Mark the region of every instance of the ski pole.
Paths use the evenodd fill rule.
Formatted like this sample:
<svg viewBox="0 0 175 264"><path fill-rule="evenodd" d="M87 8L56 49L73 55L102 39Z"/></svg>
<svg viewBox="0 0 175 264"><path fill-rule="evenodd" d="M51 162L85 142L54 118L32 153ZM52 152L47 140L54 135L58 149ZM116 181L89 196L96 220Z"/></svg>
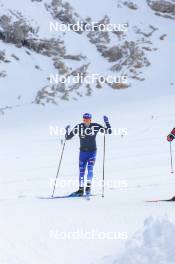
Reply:
<svg viewBox="0 0 175 264"><path fill-rule="evenodd" d="M52 191L52 196L50 197L54 197L55 190L56 186L57 180L61 166L63 155L66 143L66 138L64 141L62 150L60 159L57 172L54 184L53 193Z"/></svg>
<svg viewBox="0 0 175 264"><path fill-rule="evenodd" d="M103 147L103 171L102 186L102 196L104 199L104 189L105 185L104 187L105 177L105 162L106 148L106 132L104 128L104 132Z"/></svg>
<svg viewBox="0 0 175 264"><path fill-rule="evenodd" d="M171 141L170 143L170 153L171 167L171 171L172 175L174 172L173 165L173 161L172 148Z"/></svg>

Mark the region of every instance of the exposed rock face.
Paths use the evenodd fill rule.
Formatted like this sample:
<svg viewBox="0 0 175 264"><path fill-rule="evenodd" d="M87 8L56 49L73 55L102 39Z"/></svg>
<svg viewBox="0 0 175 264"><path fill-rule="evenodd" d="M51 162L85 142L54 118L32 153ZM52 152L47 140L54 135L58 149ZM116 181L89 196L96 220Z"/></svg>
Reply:
<svg viewBox="0 0 175 264"><path fill-rule="evenodd" d="M139 38L137 42L131 41L127 41L127 33L120 31L111 31L113 32L105 31L99 31L99 30L92 32L88 33L87 36L92 44L94 44L101 55L110 62L116 62L110 68L111 71L120 73L122 71L130 77L138 80L142 80L144 78L139 77L139 69L151 65L147 58L142 46L141 42L148 42L147 38L151 37L157 29L150 25L148 33L143 32L138 28L136 33L144 36L140 42ZM110 20L108 16L106 16L96 24L103 24L105 25L110 24ZM113 45L111 40L114 33L117 37L118 41L118 45ZM151 51L150 47L145 47L145 51ZM116 89L122 87L119 85L114 85ZM129 87L124 85L125 87ZM129 73L128 71L129 68Z"/></svg>
<svg viewBox="0 0 175 264"><path fill-rule="evenodd" d="M45 56L49 56L49 57L53 56L57 56L63 57L66 53L64 43L58 39L27 39L23 42L23 46L24 46L36 52Z"/></svg>
<svg viewBox="0 0 175 264"><path fill-rule="evenodd" d="M87 58L87 57L80 54L78 55L66 55L65 54L64 59L67 59L77 61L81 61L83 58L83 60Z"/></svg>
<svg viewBox="0 0 175 264"><path fill-rule="evenodd" d="M116 46L109 48L109 49L102 52L102 55L106 58L107 58L109 62L113 62L117 61L123 57L123 54L122 49L117 46Z"/></svg>
<svg viewBox="0 0 175 264"><path fill-rule="evenodd" d="M72 99L74 100L78 99L76 97L72 96L72 92L78 96L79 97L88 96L91 94L92 90L89 84L83 83L85 77L86 75L87 77L89 64L85 64L80 67L65 75L66 79L75 77L81 75L82 77L79 82L75 83L71 82L68 84L65 82L61 82L51 85L44 87L40 90L38 92L33 102L33 103L45 105L47 103L51 103L58 104L58 98L64 100L68 101ZM81 86L83 88L80 90Z"/></svg>
<svg viewBox="0 0 175 264"><path fill-rule="evenodd" d="M89 37L90 42L94 44L98 47L99 44L99 46L104 45L106 45L110 43L110 36L108 31L101 31L97 29L98 30L92 31L90 31L87 35L88 39ZM110 23L110 20L108 16L105 16L103 19L98 22L95 26L99 26L101 24L106 25ZM91 22L91 21L92 20L88 21Z"/></svg>
<svg viewBox="0 0 175 264"><path fill-rule="evenodd" d="M0 74L0 78L3 78L7 76L6 72L5 71L1 71Z"/></svg>
<svg viewBox="0 0 175 264"><path fill-rule="evenodd" d="M152 36L154 32L158 30L159 29L151 25L149 25L149 30L148 28L149 31L148 32L144 32L140 29L136 27L135 28L135 32L138 34L140 34L147 38L151 37Z"/></svg>
<svg viewBox="0 0 175 264"><path fill-rule="evenodd" d="M3 61L4 63L5 59L5 52L4 51L0 51L0 62Z"/></svg>
<svg viewBox="0 0 175 264"><path fill-rule="evenodd" d="M11 57L15 59L17 61L21 60L19 58L19 56L18 58L15 54L11 54Z"/></svg>
<svg viewBox="0 0 175 264"><path fill-rule="evenodd" d="M36 33L37 33L37 29L32 28L31 26L27 24L27 22L22 19L20 19L14 22L11 21L11 17L9 16L3 15L0 19L0 25L3 30L4 31L0 31L0 39L8 43L14 44L18 47L26 47L38 53L42 54L46 56L51 56L58 55L63 56L65 55L65 51L64 42L58 39L38 39Z"/></svg>
<svg viewBox="0 0 175 264"><path fill-rule="evenodd" d="M138 8L138 6L136 4L131 1L124 1L123 4L127 6L129 8L133 10L137 10Z"/></svg>
<svg viewBox="0 0 175 264"><path fill-rule="evenodd" d="M6 58L6 54L5 51L1 51L0 49L0 64L1 62L8 63L11 61Z"/></svg>
<svg viewBox="0 0 175 264"><path fill-rule="evenodd" d="M151 25L147 26L147 30L140 29L136 26L131 28L129 24L125 21L128 28L135 34L134 41L127 32L118 30L114 31L99 30L98 26L103 25L107 25L111 23L110 18L106 14L103 18L96 22L94 30L86 32L85 27L79 31L74 31L72 27L70 36L78 33L83 35L76 35L76 39L82 38L87 42L87 46L92 44L96 49L94 51L98 57L100 56L106 66L106 72L113 74L123 75L140 81L144 80L141 69L150 65L150 63L147 58L147 53L155 50L151 42L152 36L157 29ZM9 43L19 48L25 48L25 53L31 56L33 52L48 57L54 67L57 74L62 77L73 77L79 74L84 78L95 68L92 61L86 55L86 49L84 49L82 54L72 54L68 53L64 41L64 35L69 33L60 34L54 38L49 37L44 39L39 37L40 29L33 23L18 12L12 10L8 13L0 16L0 39L5 43ZM90 96L95 88L100 89L107 85L112 89L121 89L128 88L131 84L119 83L101 83L97 80L95 84L76 83L72 84L66 84L62 83L52 84L48 82L50 80L49 73L45 75L46 82L43 88L38 87L34 96L33 103L40 104L53 103L57 105L60 99L67 100L77 100L83 96ZM76 13L74 9L69 3L62 0L52 0L48 1L38 0L31 0L31 2L38 2L49 14L49 20L52 16L53 22L64 24L75 24L80 21L84 26L88 23L93 23L90 17L82 19L80 15ZM169 14L173 14L172 5L166 5L167 1L151 1L147 0L148 4L154 11ZM133 1L122 1L121 8L129 8L137 11L138 7ZM8 56L12 62L21 63L23 58L11 52ZM0 51L0 63L5 63L9 62L6 57L5 51ZM42 66L35 62L33 66L39 75L42 70ZM0 77L6 77L6 71L0 71ZM92 63L92 68L89 67Z"/></svg>
<svg viewBox="0 0 175 264"><path fill-rule="evenodd" d="M67 25L68 24L76 24L77 20L81 20L80 19L79 15L75 12L74 11L74 10L68 2L64 2L61 0L52 0L51 4L45 4L46 9L50 12L53 17L54 20L58 20Z"/></svg>
<svg viewBox="0 0 175 264"><path fill-rule="evenodd" d="M147 0L148 5L149 5L152 10L156 11L156 14L159 15L163 16L167 18L175 18L175 2L171 0L170 1L158 0Z"/></svg>
<svg viewBox="0 0 175 264"><path fill-rule="evenodd" d="M130 41L132 42L125 41L125 42L121 47L121 54L123 54L117 63L118 64L114 64L111 68L112 71L116 71L117 72L122 70L125 66L129 67L131 73L134 73L135 75L132 74L130 77L132 78L139 75L137 72L137 69L149 66L150 64L150 63L146 57L144 52L139 46L136 42Z"/></svg>
<svg viewBox="0 0 175 264"><path fill-rule="evenodd" d="M4 31L0 31L0 39L4 40L6 42L15 44L20 45L29 37L30 33L34 36L37 32L22 19L22 18L14 22L12 22L11 17L6 15L4 15L0 17L0 25L3 30Z"/></svg>

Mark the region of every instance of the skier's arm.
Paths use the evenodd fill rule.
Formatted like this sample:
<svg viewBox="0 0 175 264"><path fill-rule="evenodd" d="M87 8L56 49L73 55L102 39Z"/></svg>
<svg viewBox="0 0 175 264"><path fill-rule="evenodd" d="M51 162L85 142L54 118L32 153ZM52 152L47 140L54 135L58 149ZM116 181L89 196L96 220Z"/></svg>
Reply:
<svg viewBox="0 0 175 264"><path fill-rule="evenodd" d="M104 127L100 125L99 124L99 128L100 132L104 132L105 130L105 134L112 134L112 130L111 126L109 122L109 120L107 116L105 116L103 117L106 127Z"/></svg>
<svg viewBox="0 0 175 264"><path fill-rule="evenodd" d="M79 127L77 124L73 129L72 131L69 131L70 126L67 126L66 129L65 139L68 140L69 140L75 136L77 134L78 134Z"/></svg>
<svg viewBox="0 0 175 264"><path fill-rule="evenodd" d="M175 138L175 127L167 137L167 140L170 142L174 140Z"/></svg>

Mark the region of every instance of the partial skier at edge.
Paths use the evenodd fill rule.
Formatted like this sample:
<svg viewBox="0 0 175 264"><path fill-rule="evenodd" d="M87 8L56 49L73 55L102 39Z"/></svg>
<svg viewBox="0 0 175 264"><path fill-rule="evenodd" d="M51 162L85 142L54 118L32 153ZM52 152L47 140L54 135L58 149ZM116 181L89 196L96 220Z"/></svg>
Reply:
<svg viewBox="0 0 175 264"><path fill-rule="evenodd" d="M173 129L169 135L167 136L167 140L170 142L174 140L175 138L175 128L173 128Z"/></svg>

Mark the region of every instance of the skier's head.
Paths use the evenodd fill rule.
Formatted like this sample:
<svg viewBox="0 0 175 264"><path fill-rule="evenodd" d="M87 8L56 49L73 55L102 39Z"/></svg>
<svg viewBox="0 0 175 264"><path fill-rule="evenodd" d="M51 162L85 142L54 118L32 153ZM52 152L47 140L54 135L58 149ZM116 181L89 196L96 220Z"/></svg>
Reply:
<svg viewBox="0 0 175 264"><path fill-rule="evenodd" d="M90 124L92 119L92 115L89 113L85 113L83 116L83 122L85 125L89 125Z"/></svg>

